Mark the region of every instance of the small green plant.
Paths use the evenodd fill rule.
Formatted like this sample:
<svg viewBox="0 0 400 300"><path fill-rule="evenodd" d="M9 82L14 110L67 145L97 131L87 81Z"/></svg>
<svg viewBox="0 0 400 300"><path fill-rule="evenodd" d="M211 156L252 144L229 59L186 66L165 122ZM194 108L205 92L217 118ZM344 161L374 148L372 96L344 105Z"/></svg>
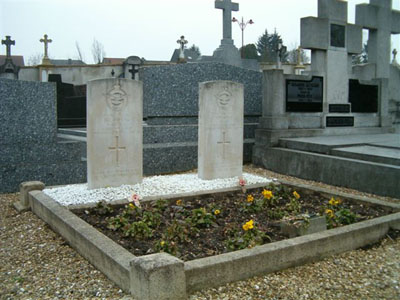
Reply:
<svg viewBox="0 0 400 300"><path fill-rule="evenodd" d="M271 241L270 237L265 233L258 229L253 220L250 220L243 225L241 230L234 230L230 233L234 236L225 242L225 246L230 250L233 251L247 248L251 248L255 246L264 244L267 241Z"/></svg>
<svg viewBox="0 0 400 300"><path fill-rule="evenodd" d="M327 224L327 225L329 229L341 226L342 225L347 225L355 223L360 217L356 214L352 212L349 209L342 207L342 201L338 199L336 199L332 197L329 201L325 208L325 213Z"/></svg>
<svg viewBox="0 0 400 300"><path fill-rule="evenodd" d="M168 201L164 199L160 199L156 201L153 205L153 208L154 206L156 212L163 213L168 207Z"/></svg>
<svg viewBox="0 0 400 300"><path fill-rule="evenodd" d="M193 226L200 228L209 227L215 223L215 219L216 219L215 215L209 212L203 207L202 208L194 209L191 212L191 216L186 219L187 222Z"/></svg>
<svg viewBox="0 0 400 300"><path fill-rule="evenodd" d="M113 213L114 211L114 210L111 205L105 202L105 201L101 201L97 203L95 209L94 209L97 214L102 215L109 215Z"/></svg>
<svg viewBox="0 0 400 300"><path fill-rule="evenodd" d="M140 239L153 237L153 232L152 230L145 222L141 221L137 221L130 224L125 225L122 229L123 233L125 237L134 237Z"/></svg>
<svg viewBox="0 0 400 300"><path fill-rule="evenodd" d="M123 216L119 215L107 219L107 228L111 229L111 230L115 231L119 229L124 227L129 224L129 222L127 218Z"/></svg>
<svg viewBox="0 0 400 300"><path fill-rule="evenodd" d="M177 245L174 241L166 240L158 240L160 241L156 241L155 246L154 245L155 252L163 252L168 253L172 255L177 255L178 251L178 249Z"/></svg>
<svg viewBox="0 0 400 300"><path fill-rule="evenodd" d="M145 223L151 228L156 229L160 226L161 222L161 216L159 213L155 212L148 211L144 211L141 217L141 221Z"/></svg>

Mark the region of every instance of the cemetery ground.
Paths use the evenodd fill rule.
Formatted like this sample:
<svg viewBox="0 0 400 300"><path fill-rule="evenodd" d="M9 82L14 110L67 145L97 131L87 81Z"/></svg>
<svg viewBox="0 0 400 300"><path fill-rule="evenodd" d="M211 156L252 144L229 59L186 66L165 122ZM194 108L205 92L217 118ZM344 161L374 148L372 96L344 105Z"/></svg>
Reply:
<svg viewBox="0 0 400 300"><path fill-rule="evenodd" d="M133 299L121 290L72 249L43 222L29 211L19 215L11 205L17 200L19 194L2 194L0 203L1 207L0 230L1 245L0 250L0 299L79 299L83 298L106 299ZM400 295L400 240L396 234L391 233L382 241L375 245L333 256L318 262L269 274L203 291L190 295L190 299L398 299ZM332 187L319 183L306 181L277 174L265 170L247 166L244 171L297 183L304 183L359 195L365 194L342 188ZM399 199L374 196L381 200L400 203Z"/></svg>

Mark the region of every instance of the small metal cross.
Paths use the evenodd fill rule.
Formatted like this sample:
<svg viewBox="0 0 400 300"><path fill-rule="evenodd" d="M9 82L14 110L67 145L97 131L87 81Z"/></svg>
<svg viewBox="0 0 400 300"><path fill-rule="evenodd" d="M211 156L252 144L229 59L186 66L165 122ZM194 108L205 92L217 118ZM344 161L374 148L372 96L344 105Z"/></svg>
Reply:
<svg viewBox="0 0 400 300"><path fill-rule="evenodd" d="M45 33L44 38L40 39L41 40L39 41L44 43L44 59L48 59L48 44L52 42L52 40L50 39L48 39L48 35L46 34Z"/></svg>
<svg viewBox="0 0 400 300"><path fill-rule="evenodd" d="M11 57L11 45L15 45L15 40L13 41L10 36L6 36L6 39L1 41L2 44L5 45L6 45L6 55L8 58Z"/></svg>

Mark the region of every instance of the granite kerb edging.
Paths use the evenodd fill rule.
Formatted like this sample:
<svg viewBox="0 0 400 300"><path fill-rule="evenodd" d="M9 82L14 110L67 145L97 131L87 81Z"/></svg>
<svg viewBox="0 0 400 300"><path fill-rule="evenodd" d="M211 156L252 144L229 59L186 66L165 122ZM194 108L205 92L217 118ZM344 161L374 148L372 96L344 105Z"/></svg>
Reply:
<svg viewBox="0 0 400 300"><path fill-rule="evenodd" d="M390 228L396 229L400 229L400 213L396 213L390 215L334 229L295 238L255 247L251 249L246 249L185 262L185 269L187 285L187 291L192 292L207 288L219 286L231 282L248 279L254 276L265 274L319 260L325 257L347 251L359 248L363 246L377 242L385 236Z"/></svg>
<svg viewBox="0 0 400 300"><path fill-rule="evenodd" d="M307 263L335 254L355 249L378 241L384 237L390 228L400 229L400 212L330 230L242 250L186 262L180 260L165 253L156 254L137 257L108 238L41 191L30 191L29 196L29 201L32 211L49 225L54 231L58 233L77 251L110 279L123 289L140 299L169 299L169 295L181 295L185 297L187 293L206 288L217 286L230 282L247 279L253 276L264 274ZM184 282L171 282L168 276L171 272L178 275L175 277ZM161 288L161 294L157 287L172 287L176 288ZM147 285L148 289L138 288Z"/></svg>
<svg viewBox="0 0 400 300"><path fill-rule="evenodd" d="M130 268L129 264L131 260L135 259L135 256L125 249L117 244L55 201L44 193L40 191L33 191L29 193L29 200L32 211L52 228L56 232L60 234L68 243L72 247L77 251L111 280L124 290L130 292L130 287L129 280Z"/></svg>

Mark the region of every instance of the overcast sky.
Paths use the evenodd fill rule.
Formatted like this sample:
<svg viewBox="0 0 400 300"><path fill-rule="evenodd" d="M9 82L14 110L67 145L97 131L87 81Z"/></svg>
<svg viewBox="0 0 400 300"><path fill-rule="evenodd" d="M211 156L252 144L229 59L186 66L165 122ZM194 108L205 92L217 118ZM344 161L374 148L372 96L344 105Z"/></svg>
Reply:
<svg viewBox="0 0 400 300"><path fill-rule="evenodd" d="M26 63L32 55L43 53L43 44L38 41L46 32L53 41L49 46L49 56L56 59L78 58L75 43L79 42L86 63L93 63L91 48L94 38L103 44L107 57L116 57L125 58L132 55L143 57L149 60L170 60L174 49L178 47L177 40L183 34L190 44L196 44L204 55L211 55L219 45L222 37L222 11L214 8L214 0L17 0L0 0L0 35L2 39L9 34L16 43L12 50L12 54L23 55ZM308 16L317 16L317 0L237 0L239 11L231 14L238 19L253 19L254 23L245 29L245 44L256 42L266 29L271 33L276 29L289 49L300 43L300 18ZM349 22L354 24L355 4L368 3L368 0L348 0ZM241 32L237 23L232 26L236 47L241 47ZM395 10L400 8L400 0L393 0ZM398 37L393 40L394 48L400 48ZM5 47L1 46L0 54L5 54Z"/></svg>

